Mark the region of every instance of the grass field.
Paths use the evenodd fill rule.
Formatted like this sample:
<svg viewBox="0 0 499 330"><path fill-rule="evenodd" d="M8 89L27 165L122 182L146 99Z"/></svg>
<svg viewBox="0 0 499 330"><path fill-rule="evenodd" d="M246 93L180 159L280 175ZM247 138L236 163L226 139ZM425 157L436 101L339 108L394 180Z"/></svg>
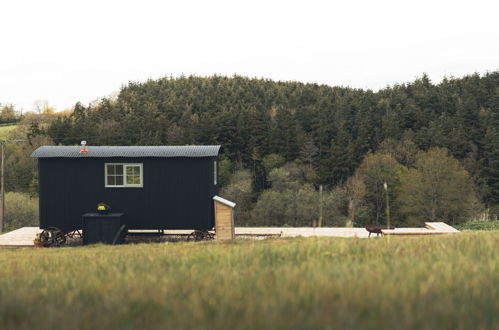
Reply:
<svg viewBox="0 0 499 330"><path fill-rule="evenodd" d="M0 329L307 329L496 329L499 324L499 231L470 232L446 236L376 238L368 239L317 238L277 239L258 241L152 244L46 249L0 250Z"/></svg>
<svg viewBox="0 0 499 330"><path fill-rule="evenodd" d="M8 135L12 130L16 128L16 125L6 125L4 126L0 126L0 139L4 139L8 137Z"/></svg>

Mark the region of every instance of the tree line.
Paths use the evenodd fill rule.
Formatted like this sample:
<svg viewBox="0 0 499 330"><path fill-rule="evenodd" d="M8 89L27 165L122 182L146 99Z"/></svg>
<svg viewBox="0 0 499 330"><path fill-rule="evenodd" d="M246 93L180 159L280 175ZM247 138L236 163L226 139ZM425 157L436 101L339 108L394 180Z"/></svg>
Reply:
<svg viewBox="0 0 499 330"><path fill-rule="evenodd" d="M463 221L463 216L485 207L493 210L499 203L499 72L491 72L483 75L474 74L459 78L445 78L440 84L433 84L426 74L410 83L398 84L377 91L294 82L282 82L233 76L163 78L144 82L130 82L113 98L103 98L100 102L87 106L77 103L69 114L56 115L48 122L30 121L26 134L31 139L50 139L53 144L74 145L85 139L91 145L154 145L221 144L225 150L220 163L220 180L227 194L240 201L243 222L266 221L295 224L313 213L307 223L316 224L319 220L358 223L386 221L386 192L392 201L392 214L398 221L411 222L448 218L455 222ZM452 179L442 179L446 188L429 198L424 186L433 182L427 165L446 166L443 172L454 173ZM288 208L286 215L269 215L266 210L279 201L283 206L309 201L309 210ZM450 203L466 205L467 210L441 212L442 206ZM454 194L464 190L470 198L465 203ZM424 210L410 208L424 199ZM380 177L387 182L388 192L382 189ZM457 178L462 184L456 187L450 183ZM373 173L378 165L385 174ZM324 192L318 195L321 186Z"/></svg>
<svg viewBox="0 0 499 330"><path fill-rule="evenodd" d="M11 104L4 104L0 103L0 125L14 124L20 121L23 117L22 113L20 112L15 110L15 107Z"/></svg>

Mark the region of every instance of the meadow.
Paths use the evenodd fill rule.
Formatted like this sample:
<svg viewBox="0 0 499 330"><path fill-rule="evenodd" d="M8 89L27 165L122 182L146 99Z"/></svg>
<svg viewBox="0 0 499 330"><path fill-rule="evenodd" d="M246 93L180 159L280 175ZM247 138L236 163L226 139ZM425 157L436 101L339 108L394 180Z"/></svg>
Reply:
<svg viewBox="0 0 499 330"><path fill-rule="evenodd" d="M0 139L6 139L9 137L9 133L14 130L17 126L15 125L0 125Z"/></svg>
<svg viewBox="0 0 499 330"><path fill-rule="evenodd" d="M499 322L499 231L467 232L453 235L424 237L391 237L364 239L321 238L271 239L262 241L242 240L227 243L211 242L197 242L78 247L68 248L0 250L0 329L310 329L497 329Z"/></svg>

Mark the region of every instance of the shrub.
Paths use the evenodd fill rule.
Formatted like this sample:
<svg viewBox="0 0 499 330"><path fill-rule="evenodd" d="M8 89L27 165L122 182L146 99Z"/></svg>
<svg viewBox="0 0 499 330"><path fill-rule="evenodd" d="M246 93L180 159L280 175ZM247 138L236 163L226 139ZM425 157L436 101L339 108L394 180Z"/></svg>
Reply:
<svg viewBox="0 0 499 330"><path fill-rule="evenodd" d="M252 203L253 188L251 172L247 170L238 170L230 177L230 183L222 188L220 192L220 195L225 198L236 203L235 214L235 221L236 225L247 225L249 220L249 213Z"/></svg>
<svg viewBox="0 0 499 330"><path fill-rule="evenodd" d="M455 226L458 230L499 230L499 221L497 220L495 221L476 221L468 222Z"/></svg>
<svg viewBox="0 0 499 330"><path fill-rule="evenodd" d="M12 192L7 192L5 196L5 218L4 231L10 231L19 228L29 226L39 226L38 215L38 197L33 197L26 193Z"/></svg>

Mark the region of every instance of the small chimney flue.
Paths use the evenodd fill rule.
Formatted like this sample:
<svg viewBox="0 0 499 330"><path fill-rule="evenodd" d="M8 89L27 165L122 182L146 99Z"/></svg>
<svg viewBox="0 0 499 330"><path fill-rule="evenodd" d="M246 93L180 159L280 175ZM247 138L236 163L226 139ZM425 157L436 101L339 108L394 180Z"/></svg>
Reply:
<svg viewBox="0 0 499 330"><path fill-rule="evenodd" d="M88 151L86 148L86 143L88 142L84 141L81 141L82 149L81 147L80 154L84 154L89 152Z"/></svg>

